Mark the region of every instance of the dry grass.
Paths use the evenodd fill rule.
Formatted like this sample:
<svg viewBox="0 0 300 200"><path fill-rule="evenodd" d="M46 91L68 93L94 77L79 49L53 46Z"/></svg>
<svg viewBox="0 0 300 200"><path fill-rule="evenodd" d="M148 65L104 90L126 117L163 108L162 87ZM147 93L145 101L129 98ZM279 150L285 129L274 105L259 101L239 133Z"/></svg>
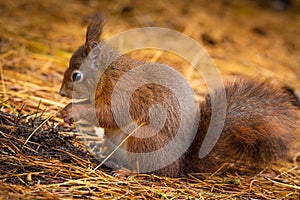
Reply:
<svg viewBox="0 0 300 200"><path fill-rule="evenodd" d="M75 130L67 126L56 114L67 103L66 99L60 97L58 91L62 80L62 76L72 52L83 42L87 21L95 12L104 11L108 19L104 34L105 38L129 28L145 26L161 26L174 29L186 34L203 44L213 58L224 76L236 74L260 75L300 90L300 64L299 55L300 51L299 28L300 24L299 1L294 0L294 7L282 12L269 8L263 9L253 3L244 3L222 1L209 4L206 0L187 3L175 1L171 4L166 1L157 1L154 5L137 1L100 2L92 0L60 1L50 0L41 2L21 0L17 2L0 1L1 16L0 27L0 149L0 198L15 199L71 199L124 198L185 199L189 198L218 199L297 199L300 195L299 142L292 156L295 159L285 159L277 164L255 175L239 174L195 174L188 177L175 179L141 174L131 174L127 176L112 176L109 167L92 171L100 163L90 155L82 144L78 142ZM155 52L141 52L133 55L139 57L172 65L184 73L193 76L185 66L184 62L165 53ZM193 77L190 81L195 88L203 82Z"/></svg>

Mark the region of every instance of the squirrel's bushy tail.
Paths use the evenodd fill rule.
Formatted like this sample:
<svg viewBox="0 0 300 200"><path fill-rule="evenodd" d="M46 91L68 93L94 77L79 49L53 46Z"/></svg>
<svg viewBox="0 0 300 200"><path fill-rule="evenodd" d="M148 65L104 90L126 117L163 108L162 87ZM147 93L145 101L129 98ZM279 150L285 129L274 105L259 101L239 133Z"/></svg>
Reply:
<svg viewBox="0 0 300 200"><path fill-rule="evenodd" d="M284 157L289 151L291 146L295 139L295 132L297 121L297 108L293 105L294 97L288 92L283 89L278 88L267 82L254 79L244 78L239 77L232 81L225 83L225 87L227 102L226 116L223 129L221 135L213 149L206 157L196 160L197 167L191 171L208 171L213 170L223 162L240 163L257 167L270 163L278 158ZM200 104L201 113L198 132L198 136L192 144L187 155L190 154L196 156L196 152L200 150L200 147L207 132L211 116L211 98L218 98L218 93L221 91L216 88L214 96L207 95L204 102Z"/></svg>

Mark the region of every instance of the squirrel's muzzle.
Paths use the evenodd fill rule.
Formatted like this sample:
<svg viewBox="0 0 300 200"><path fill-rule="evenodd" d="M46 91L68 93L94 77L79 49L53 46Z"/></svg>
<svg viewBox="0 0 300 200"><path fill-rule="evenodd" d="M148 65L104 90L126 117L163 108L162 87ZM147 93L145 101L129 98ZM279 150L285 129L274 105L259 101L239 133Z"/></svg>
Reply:
<svg viewBox="0 0 300 200"><path fill-rule="evenodd" d="M67 95L65 90L63 85L60 89L59 94L63 97L65 97Z"/></svg>

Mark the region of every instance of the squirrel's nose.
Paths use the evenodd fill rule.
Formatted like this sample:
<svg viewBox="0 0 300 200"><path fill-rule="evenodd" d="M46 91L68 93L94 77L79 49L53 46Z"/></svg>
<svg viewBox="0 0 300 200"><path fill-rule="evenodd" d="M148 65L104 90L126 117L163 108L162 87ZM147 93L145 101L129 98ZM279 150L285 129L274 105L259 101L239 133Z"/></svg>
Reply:
<svg viewBox="0 0 300 200"><path fill-rule="evenodd" d="M62 87L59 92L60 95L64 97L66 96L66 93L63 87Z"/></svg>

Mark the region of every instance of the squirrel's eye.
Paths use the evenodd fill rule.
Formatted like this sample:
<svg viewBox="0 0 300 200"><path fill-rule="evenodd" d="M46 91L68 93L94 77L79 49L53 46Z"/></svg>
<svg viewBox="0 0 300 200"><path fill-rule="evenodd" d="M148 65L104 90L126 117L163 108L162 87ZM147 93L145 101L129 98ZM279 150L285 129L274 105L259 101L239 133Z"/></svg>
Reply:
<svg viewBox="0 0 300 200"><path fill-rule="evenodd" d="M73 82L79 82L83 80L83 75L79 70L78 72L77 70L73 72L71 77Z"/></svg>

